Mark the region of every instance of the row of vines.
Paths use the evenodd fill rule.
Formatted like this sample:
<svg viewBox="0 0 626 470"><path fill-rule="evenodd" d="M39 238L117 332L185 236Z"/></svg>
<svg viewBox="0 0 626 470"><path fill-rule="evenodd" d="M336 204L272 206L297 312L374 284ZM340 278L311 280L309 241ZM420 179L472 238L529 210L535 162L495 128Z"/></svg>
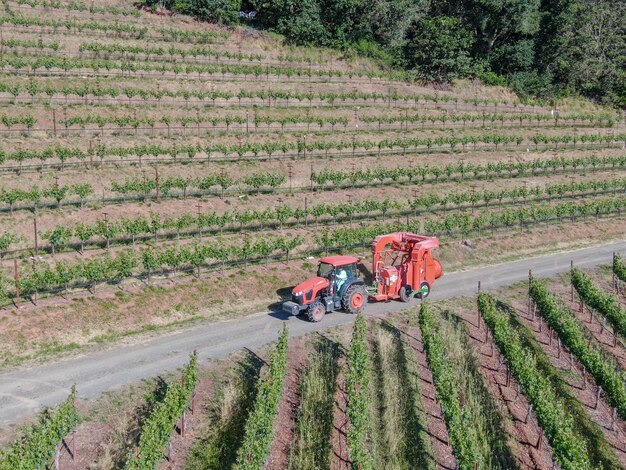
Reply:
<svg viewBox="0 0 626 470"><path fill-rule="evenodd" d="M427 149L430 153L433 147L444 148L455 151L460 144L465 151L466 146L472 144L475 150L478 143L493 145L496 151L501 146L514 143L518 146L529 140L521 136L513 136L505 134L485 134L478 136L454 136L433 138L385 139L377 142L368 140L336 141L314 141L306 140L258 143L250 142L232 145L214 144L205 146L197 145L174 146L144 145L129 147L114 147L98 144L86 151L76 148L58 146L49 146L42 150L20 149L8 152L0 149L0 164L10 161L18 162L21 166L27 160L39 160L42 165L48 160L58 158L62 165L69 160L85 161L89 157L97 156L102 163L108 157L128 158L134 155L139 158L152 156L156 159L162 155L168 155L174 161L183 153L190 161L203 153L207 161L214 160L258 158L264 155L269 159L278 152L282 152L283 157L298 157L302 155L312 157L329 157L329 151L337 151L333 156L347 156L344 150L351 150L353 156L373 155L385 153L414 152ZM553 144L557 149L559 144L600 143L608 147L615 143L626 141L626 134L590 134L574 135L566 134L552 136L536 135L528 139L537 146L541 144ZM529 163L515 163L499 162L486 165L475 165L469 164L468 168L491 168L503 170L509 168L516 169L518 164L525 168ZM599 157L590 157L589 164L602 161ZM418 168L408 167L403 171L418 172ZM352 173L344 171L344 178L351 178ZM339 174L338 172L325 172L320 175ZM369 175L367 170L359 175ZM567 159L558 159L561 163ZM221 154L221 158L214 157ZM564 166L571 166L565 162ZM618 157L615 161L623 159ZM552 159L543 161L556 161ZM398 177L403 175L399 172Z"/></svg>

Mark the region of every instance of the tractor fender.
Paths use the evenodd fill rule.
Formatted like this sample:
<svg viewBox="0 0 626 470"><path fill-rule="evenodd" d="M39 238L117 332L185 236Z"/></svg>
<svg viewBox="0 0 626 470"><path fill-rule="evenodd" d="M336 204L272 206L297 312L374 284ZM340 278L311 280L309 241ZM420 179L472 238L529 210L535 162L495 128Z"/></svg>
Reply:
<svg viewBox="0 0 626 470"><path fill-rule="evenodd" d="M346 291L350 286L355 285L365 285L365 283L362 279L358 278L353 278L355 279L348 280L343 284L338 294L340 298L343 298L343 296Z"/></svg>

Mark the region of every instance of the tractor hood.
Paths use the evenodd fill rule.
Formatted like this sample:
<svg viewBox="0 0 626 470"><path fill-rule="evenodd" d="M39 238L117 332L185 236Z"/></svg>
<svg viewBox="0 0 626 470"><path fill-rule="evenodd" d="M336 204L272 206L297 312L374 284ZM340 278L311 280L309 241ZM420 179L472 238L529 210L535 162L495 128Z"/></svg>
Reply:
<svg viewBox="0 0 626 470"><path fill-rule="evenodd" d="M303 296L304 303L308 303L314 299L319 291L328 287L329 285L329 280L323 277L314 277L295 286L291 293L295 296Z"/></svg>

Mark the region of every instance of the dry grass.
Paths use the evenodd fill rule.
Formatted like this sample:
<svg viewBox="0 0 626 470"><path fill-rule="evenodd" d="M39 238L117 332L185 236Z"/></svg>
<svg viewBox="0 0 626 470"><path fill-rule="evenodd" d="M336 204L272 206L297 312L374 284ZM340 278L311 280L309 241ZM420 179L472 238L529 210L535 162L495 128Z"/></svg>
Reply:
<svg viewBox="0 0 626 470"><path fill-rule="evenodd" d="M205 470L230 468L235 463L237 452L242 440L246 421L253 404L260 370L263 363L259 357L249 353L240 360L219 388L218 392L212 401L207 404L207 411L208 419L203 430L200 431L190 450L186 468L190 470Z"/></svg>
<svg viewBox="0 0 626 470"><path fill-rule="evenodd" d="M301 402L296 419L297 423L289 464L289 470L331 470L331 444L330 439L332 427L334 398L337 376L339 371L338 360L340 353L338 344L322 337L316 344L316 351L311 357L307 366L302 375L300 386Z"/></svg>
<svg viewBox="0 0 626 470"><path fill-rule="evenodd" d="M432 452L426 432L424 412L421 407L419 387L416 378L411 372L415 364L410 360L402 340L400 331L385 321L382 325L376 325L371 336L371 341L373 356L373 381L376 399L375 405L378 424L377 435L380 461L386 469L412 469L417 465L421 468L428 469L433 467Z"/></svg>
<svg viewBox="0 0 626 470"><path fill-rule="evenodd" d="M162 400L167 389L167 384L163 378L159 377L146 383L148 390L143 396L142 400L138 395L133 401L138 400L134 407L129 410L125 407L124 396L115 397L110 401L106 401L103 408L95 407L104 420L106 424L111 430L107 438L100 446L100 450L96 459L89 467L90 470L113 470L122 468L129 453L137 445L143 423L147 419L158 402Z"/></svg>

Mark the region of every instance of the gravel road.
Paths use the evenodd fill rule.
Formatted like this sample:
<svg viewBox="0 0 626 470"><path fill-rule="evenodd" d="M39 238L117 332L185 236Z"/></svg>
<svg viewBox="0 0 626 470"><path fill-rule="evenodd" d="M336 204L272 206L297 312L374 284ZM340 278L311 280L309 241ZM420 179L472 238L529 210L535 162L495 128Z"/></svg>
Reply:
<svg viewBox="0 0 626 470"><path fill-rule="evenodd" d="M186 362L191 351L198 350L200 359L221 358L243 348L256 349L276 339L283 322L287 323L291 337L353 322L354 317L341 312L330 314L320 323L314 324L297 317L287 317L280 313L263 312L235 320L202 324L172 333L148 338L132 345L117 346L51 363L0 374L0 426L5 426L22 419L46 406L52 406L66 398L72 384L76 384L79 396L90 399L104 392L177 368ZM611 263L612 252L626 253L626 241L521 260L444 275L434 286L431 298L435 300L470 294L476 291L478 280L484 289L507 285L526 279L530 268L535 276L546 277L569 270L571 259L579 268ZM404 308L406 304L398 302L369 304L366 315L379 315Z"/></svg>

